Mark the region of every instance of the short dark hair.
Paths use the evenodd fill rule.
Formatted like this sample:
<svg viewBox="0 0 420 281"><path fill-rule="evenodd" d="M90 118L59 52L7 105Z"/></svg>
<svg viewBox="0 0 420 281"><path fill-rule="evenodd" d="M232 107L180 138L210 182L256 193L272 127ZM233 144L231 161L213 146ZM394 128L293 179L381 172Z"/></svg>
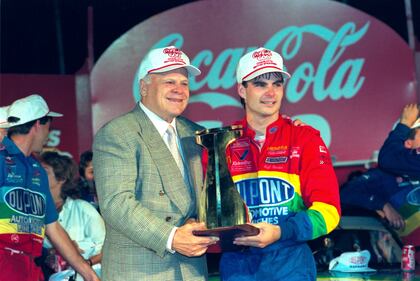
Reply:
<svg viewBox="0 0 420 281"><path fill-rule="evenodd" d="M260 75L250 80L246 81L242 81L242 86L246 88L248 87L248 83L251 82L257 81L261 79L270 79L271 76L273 76L277 78L282 78L282 82L284 83L284 79L282 74L279 72L269 72ZM241 97L240 96L240 101L243 107L245 108L245 100Z"/></svg>
<svg viewBox="0 0 420 281"><path fill-rule="evenodd" d="M52 121L52 117L48 116L45 116L38 119L30 121L20 125L15 126L8 128L8 134L7 134L9 138L13 135L24 135L28 134L30 130L33 126L39 119L40 123L40 124L44 125L48 123L50 121ZM13 124L14 123L18 122L21 118L13 117L8 117L8 122Z"/></svg>
<svg viewBox="0 0 420 281"><path fill-rule="evenodd" d="M81 198L81 193L78 187L77 182L77 167L73 159L68 156L59 153L55 151L47 151L42 153L40 157L41 162L46 164L52 167L55 177L59 180L64 181L61 192L60 197L64 200L69 197L74 199Z"/></svg>
<svg viewBox="0 0 420 281"><path fill-rule="evenodd" d="M80 156L79 169L79 175L84 178L85 178L85 171L89 163L90 162L91 162L93 158L93 154L91 150L86 150L88 151L84 151Z"/></svg>

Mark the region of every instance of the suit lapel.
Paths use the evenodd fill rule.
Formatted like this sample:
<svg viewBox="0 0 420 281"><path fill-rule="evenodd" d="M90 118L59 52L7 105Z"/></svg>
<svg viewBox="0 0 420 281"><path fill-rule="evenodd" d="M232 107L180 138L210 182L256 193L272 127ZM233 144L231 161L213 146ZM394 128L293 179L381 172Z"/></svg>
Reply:
<svg viewBox="0 0 420 281"><path fill-rule="evenodd" d="M182 151L184 156L184 163L188 172L186 173L189 178L191 196L192 196L194 202L196 202L196 198L198 198L199 192L202 188L203 184L203 175L201 159L202 152L202 148L196 143L195 138L195 133L188 125L183 122L182 118L177 118L177 129L181 142ZM194 213L196 207L194 204Z"/></svg>
<svg viewBox="0 0 420 281"><path fill-rule="evenodd" d="M151 121L138 105L134 108L134 113L139 124L140 129L138 133L141 139L143 140L149 151L152 163L154 162L162 181L163 188L165 192L171 200L179 209L184 216L188 214L192 200L189 189L186 185L175 161L171 155L171 153Z"/></svg>

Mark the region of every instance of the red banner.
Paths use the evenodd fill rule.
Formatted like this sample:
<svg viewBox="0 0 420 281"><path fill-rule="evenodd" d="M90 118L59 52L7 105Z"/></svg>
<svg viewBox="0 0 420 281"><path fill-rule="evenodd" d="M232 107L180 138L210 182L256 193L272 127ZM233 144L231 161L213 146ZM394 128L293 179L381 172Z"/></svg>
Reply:
<svg viewBox="0 0 420 281"><path fill-rule="evenodd" d="M15 100L36 93L42 96L46 101L50 110L64 114L64 116L59 118L54 118L52 123L47 146L51 148L56 148L62 151L68 152L74 156L77 161L79 155L78 148L77 123L77 114L75 92L75 79L73 75L15 75L3 74L0 76L1 104L2 106L11 104Z"/></svg>

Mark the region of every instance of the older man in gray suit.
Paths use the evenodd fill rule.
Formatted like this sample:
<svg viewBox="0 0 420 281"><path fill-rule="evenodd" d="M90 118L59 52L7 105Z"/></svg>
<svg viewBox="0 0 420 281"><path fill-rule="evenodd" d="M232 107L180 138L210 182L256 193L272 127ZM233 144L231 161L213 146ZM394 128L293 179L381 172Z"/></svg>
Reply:
<svg viewBox="0 0 420 281"><path fill-rule="evenodd" d="M103 281L132 280L207 280L207 268L204 254L208 246L215 243L215 238L193 236L192 231L205 229L204 223L195 223L197 188L202 186L203 178L201 162L201 148L195 143L194 132L202 128L189 120L180 116L188 104L189 94L188 75L198 75L201 71L191 65L187 56L177 48L172 46L151 50L141 63L138 74L142 99L133 110L111 121L99 130L95 138L93 155L96 182L100 208L106 224L106 238L103 250L102 277Z"/></svg>

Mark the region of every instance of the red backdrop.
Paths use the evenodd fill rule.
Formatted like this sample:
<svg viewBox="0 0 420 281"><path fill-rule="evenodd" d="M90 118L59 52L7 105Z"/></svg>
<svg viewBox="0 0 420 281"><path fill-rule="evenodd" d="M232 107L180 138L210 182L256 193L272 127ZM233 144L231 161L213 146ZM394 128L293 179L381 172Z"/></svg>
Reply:
<svg viewBox="0 0 420 281"><path fill-rule="evenodd" d="M46 100L50 110L64 114L62 118L54 118L49 136L48 146L56 148L71 153L76 159L79 153L78 148L77 119L77 114L75 92L75 77L72 75L8 75L2 74L0 77L0 105L2 106L10 104L15 100L29 95L35 93L39 93Z"/></svg>
<svg viewBox="0 0 420 281"><path fill-rule="evenodd" d="M293 76L286 84L286 92L282 108L283 113L296 117L319 129L335 160L339 165L369 159L374 151L379 149L405 104L416 100L414 55L402 38L382 22L360 11L340 3L324 0L311 1L299 0L268 0L264 1L242 0L215 0L194 2L159 14L137 25L114 42L96 63L91 76L93 103L93 125L95 131L107 121L131 109L139 97L135 73L140 61L150 48L172 44L184 50L195 65L204 72L190 81L192 94L186 116L209 127L226 125L243 116L243 111L236 93L235 68L240 57L249 50L262 46L274 49L283 55L287 69Z"/></svg>

